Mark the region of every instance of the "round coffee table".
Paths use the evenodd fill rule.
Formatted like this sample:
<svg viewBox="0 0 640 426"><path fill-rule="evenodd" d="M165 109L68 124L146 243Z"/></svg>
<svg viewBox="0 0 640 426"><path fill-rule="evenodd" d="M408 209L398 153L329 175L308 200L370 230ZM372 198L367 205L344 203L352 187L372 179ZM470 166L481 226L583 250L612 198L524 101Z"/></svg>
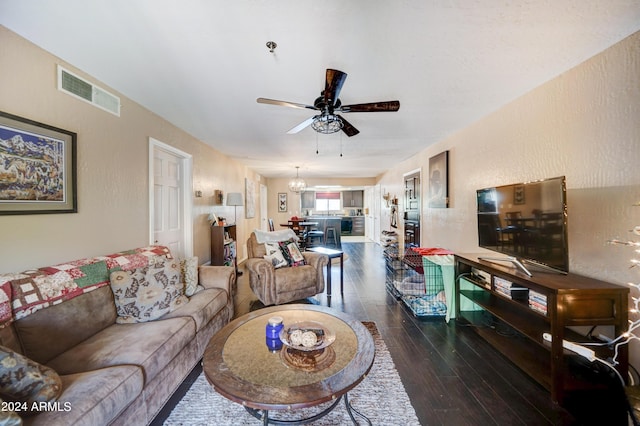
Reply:
<svg viewBox="0 0 640 426"><path fill-rule="evenodd" d="M304 424L323 416L335 408L342 398L352 421L357 424L353 413L369 420L350 406L347 393L364 379L374 362L375 350L372 336L363 324L344 313L325 307L298 304L270 307L249 313L230 322L212 338L205 351L203 359L203 371L208 381L216 391L228 399L241 404L255 417L262 420L264 424ZM307 363L303 366L292 364L287 346L274 350L273 343L267 341L265 330L269 317L278 316L283 317L285 329L295 323L305 321L313 321L319 323L335 335L335 341L318 355L318 368L314 368ZM292 410L316 406L329 401L334 401L331 405L318 413L302 419L284 420L269 418L269 411Z"/></svg>

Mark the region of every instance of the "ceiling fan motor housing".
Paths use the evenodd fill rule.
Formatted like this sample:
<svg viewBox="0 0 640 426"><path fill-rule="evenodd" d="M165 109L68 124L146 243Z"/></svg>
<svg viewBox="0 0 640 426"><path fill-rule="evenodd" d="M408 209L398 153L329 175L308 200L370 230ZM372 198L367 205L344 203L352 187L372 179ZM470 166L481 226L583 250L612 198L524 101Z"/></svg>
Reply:
<svg viewBox="0 0 640 426"><path fill-rule="evenodd" d="M323 95L322 95L314 100L314 107L321 111L333 114L334 110L335 109L339 108L342 104L340 99L337 99L333 104L333 105L325 103L325 99Z"/></svg>

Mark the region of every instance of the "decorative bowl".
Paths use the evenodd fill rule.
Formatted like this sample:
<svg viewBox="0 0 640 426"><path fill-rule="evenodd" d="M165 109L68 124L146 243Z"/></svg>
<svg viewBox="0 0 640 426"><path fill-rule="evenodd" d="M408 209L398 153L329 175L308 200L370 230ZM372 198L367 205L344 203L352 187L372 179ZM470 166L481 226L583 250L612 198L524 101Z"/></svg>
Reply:
<svg viewBox="0 0 640 426"><path fill-rule="evenodd" d="M294 323L288 327L283 328L279 335L280 339L284 345L293 349L303 351L314 351L326 348L334 342L336 337L334 333L329 330L320 323L313 321L303 321Z"/></svg>

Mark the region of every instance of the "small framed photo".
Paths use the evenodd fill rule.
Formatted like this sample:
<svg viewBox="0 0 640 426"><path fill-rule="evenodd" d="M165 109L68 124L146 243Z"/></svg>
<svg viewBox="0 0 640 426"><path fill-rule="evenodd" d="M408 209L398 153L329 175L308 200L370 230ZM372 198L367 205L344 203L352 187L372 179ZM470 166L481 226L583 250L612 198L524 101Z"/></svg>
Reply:
<svg viewBox="0 0 640 426"><path fill-rule="evenodd" d="M287 193L278 193L278 212L287 212Z"/></svg>
<svg viewBox="0 0 640 426"><path fill-rule="evenodd" d="M77 213L77 188L76 149L77 137L75 133L0 111L0 215L36 214Z"/></svg>
<svg viewBox="0 0 640 426"><path fill-rule="evenodd" d="M513 202L516 206L517 205L525 204L525 186L523 185L516 185L514 187L514 191L513 198L514 198Z"/></svg>

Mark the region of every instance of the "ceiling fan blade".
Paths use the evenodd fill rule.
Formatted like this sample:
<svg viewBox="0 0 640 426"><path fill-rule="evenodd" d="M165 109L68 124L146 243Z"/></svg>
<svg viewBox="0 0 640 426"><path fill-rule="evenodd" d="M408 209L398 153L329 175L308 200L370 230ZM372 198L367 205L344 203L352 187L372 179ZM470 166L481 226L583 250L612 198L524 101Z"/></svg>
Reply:
<svg viewBox="0 0 640 426"><path fill-rule="evenodd" d="M312 124L312 122L319 116L314 116L304 121L288 131L287 134L295 134Z"/></svg>
<svg viewBox="0 0 640 426"><path fill-rule="evenodd" d="M317 110L315 106L306 105L304 104L285 101L276 100L265 98L257 98L257 102L259 103L275 105L288 107Z"/></svg>
<svg viewBox="0 0 640 426"><path fill-rule="evenodd" d="M349 105L344 105L340 107L340 111L344 113L353 112L375 112L394 111L398 111L400 107L400 102L396 100L394 101L378 102L357 104Z"/></svg>
<svg viewBox="0 0 640 426"><path fill-rule="evenodd" d="M338 100L339 94L346 78L347 74L341 71L332 69L326 69L326 78L325 89L323 93L326 106L327 105L334 106L337 100Z"/></svg>
<svg viewBox="0 0 640 426"><path fill-rule="evenodd" d="M343 125L342 130L347 136L351 137L356 135L361 132L357 129L341 116L338 115L338 116L342 122Z"/></svg>

